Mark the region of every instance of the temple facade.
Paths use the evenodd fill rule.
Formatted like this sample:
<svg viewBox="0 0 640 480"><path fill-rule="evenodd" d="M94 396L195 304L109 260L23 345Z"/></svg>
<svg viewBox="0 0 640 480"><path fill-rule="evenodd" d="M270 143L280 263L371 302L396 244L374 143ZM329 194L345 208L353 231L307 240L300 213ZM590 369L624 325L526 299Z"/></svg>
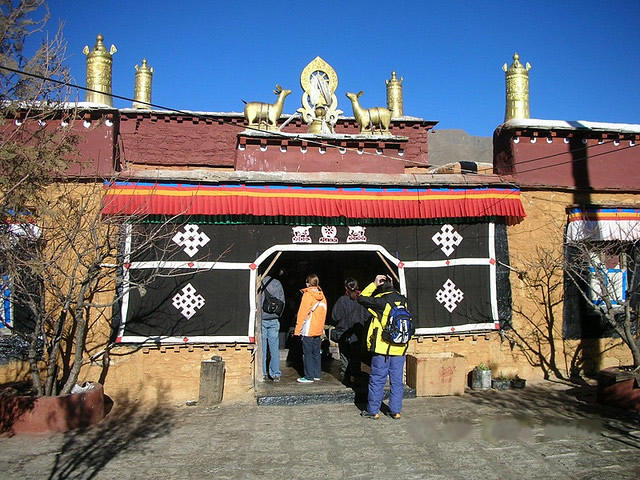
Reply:
<svg viewBox="0 0 640 480"><path fill-rule="evenodd" d="M546 295L532 279L538 247L550 245L563 252L568 225L586 211L602 223L609 209L624 208L631 220L638 218L637 148L640 126L535 121L528 118L528 71L514 55L514 65L505 70L507 77L507 118L494 135L494 167L470 161L436 168L429 164L428 132L438 123L403 114L402 82L394 71L386 82L388 106L366 108L360 104L367 96L344 91L338 103L338 73L319 56L302 68L300 79L278 79L274 103L249 102L242 113L212 113L154 109L151 103L151 71L144 61L144 84L132 108L113 108L108 102L80 104L81 117L73 127L84 140L78 146L83 161L73 165L68 173L79 182L100 180L103 217L122 220L118 268L120 281L110 294L117 300L108 322L93 326L108 349L101 348L83 370L82 380L102 380L106 395L181 403L199 398L201 362L217 355L225 361L224 401L254 394L262 381L259 281L277 268L288 272L282 280L288 305L281 320L283 343L293 323L306 275L316 272L330 307L343 292L344 278L353 276L364 286L380 272L392 275L401 292L407 296L418 327L408 350L409 355L450 354L465 358L465 374L482 362L498 373L530 379L592 373L604 365L629 363L629 354L609 335L587 336L586 318L560 302L540 306ZM298 81L303 94L297 111L290 88ZM4 367L2 380L8 380L18 370ZM564 278L552 277L564 292Z"/></svg>

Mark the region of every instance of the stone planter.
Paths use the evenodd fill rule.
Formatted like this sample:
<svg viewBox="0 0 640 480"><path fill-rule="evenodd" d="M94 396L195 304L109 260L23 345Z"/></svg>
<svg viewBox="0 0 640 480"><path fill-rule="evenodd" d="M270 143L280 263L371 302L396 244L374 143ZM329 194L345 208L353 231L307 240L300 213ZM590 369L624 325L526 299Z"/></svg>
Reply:
<svg viewBox="0 0 640 480"><path fill-rule="evenodd" d="M506 390L510 388L510 384L511 380L509 379L492 379L491 381L491 385L493 389L500 390Z"/></svg>
<svg viewBox="0 0 640 480"><path fill-rule="evenodd" d="M472 369L471 388L475 390L486 390L491 388L491 370L486 370Z"/></svg>
<svg viewBox="0 0 640 480"><path fill-rule="evenodd" d="M105 416L103 386L98 383L91 383L91 389L84 392L54 397L39 397L2 395L0 399L0 433L12 435L26 433L63 432L96 424Z"/></svg>
<svg viewBox="0 0 640 480"><path fill-rule="evenodd" d="M597 402L604 404L629 409L640 410L640 374L634 374L623 368L615 367L611 367L601 370L598 375L597 388Z"/></svg>
<svg viewBox="0 0 640 480"><path fill-rule="evenodd" d="M515 389L524 389L526 385L526 380L524 379L519 378L515 378L510 380L510 388Z"/></svg>

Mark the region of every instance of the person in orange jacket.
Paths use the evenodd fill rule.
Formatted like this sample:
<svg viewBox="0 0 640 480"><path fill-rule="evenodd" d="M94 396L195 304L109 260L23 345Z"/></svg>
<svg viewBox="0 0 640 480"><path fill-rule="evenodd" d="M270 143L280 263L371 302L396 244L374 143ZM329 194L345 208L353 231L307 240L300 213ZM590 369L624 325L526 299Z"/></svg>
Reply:
<svg viewBox="0 0 640 480"><path fill-rule="evenodd" d="M321 337L323 333L327 309L326 299L322 290L319 285L319 277L315 274L309 274L306 280L306 288L301 290L303 295L297 316L297 320L294 334L301 336L303 352L304 376L296 380L301 383L312 383L321 378Z"/></svg>

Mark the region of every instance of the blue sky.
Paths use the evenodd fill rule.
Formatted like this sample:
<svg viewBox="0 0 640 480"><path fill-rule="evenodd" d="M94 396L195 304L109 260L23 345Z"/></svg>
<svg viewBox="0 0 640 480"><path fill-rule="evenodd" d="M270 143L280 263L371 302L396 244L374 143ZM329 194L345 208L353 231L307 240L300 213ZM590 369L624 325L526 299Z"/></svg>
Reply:
<svg viewBox="0 0 640 480"><path fill-rule="evenodd" d="M85 85L85 44L93 47L97 33L103 33L107 47L114 43L119 51L114 56L113 94L133 97L135 67L145 57L154 71L152 102L169 108L218 112L241 112L243 101L274 101L273 89L276 83L293 90L284 107L284 113L294 113L301 105L300 72L318 55L336 70L339 80L337 95L340 107L348 116L353 114L345 92L365 91L360 100L364 107L385 105L385 81L394 69L404 79L404 114L439 122L435 129L463 129L473 135L490 136L504 118L505 94L503 63L511 64L514 52L519 52L522 62L530 62L530 117L557 120L587 120L601 122L640 123L640 2L636 0L614 1L443 1L337 1L299 2L219 1L113 0L105 3L74 0L48 0L51 13L50 29L55 29L58 20L63 21L71 71L78 85ZM130 107L130 102L115 100L116 107Z"/></svg>

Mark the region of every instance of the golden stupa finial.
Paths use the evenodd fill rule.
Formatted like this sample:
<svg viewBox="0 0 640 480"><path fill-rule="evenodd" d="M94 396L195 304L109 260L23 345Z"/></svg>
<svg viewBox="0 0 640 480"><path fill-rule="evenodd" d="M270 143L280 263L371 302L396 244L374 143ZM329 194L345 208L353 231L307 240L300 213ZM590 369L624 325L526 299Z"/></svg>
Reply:
<svg viewBox="0 0 640 480"><path fill-rule="evenodd" d="M147 66L147 59L143 57L141 66L135 65L136 75L135 73L134 101L132 105L133 108L142 109L151 109L151 104L152 80L154 69Z"/></svg>
<svg viewBox="0 0 640 480"><path fill-rule="evenodd" d="M331 134L335 133L334 127L342 111L337 109L338 101L335 93L338 83L338 77L334 69L326 62L319 55L303 69L300 80L303 91L302 100L302 107L297 110L308 125L308 132L316 134Z"/></svg>
<svg viewBox="0 0 640 480"><path fill-rule="evenodd" d="M386 89L387 105L388 109L392 111L392 117L403 117L403 101L402 86L403 78L398 79L394 70L391 75L392 75L390 80L385 80L386 84Z"/></svg>
<svg viewBox="0 0 640 480"><path fill-rule="evenodd" d="M506 98L505 121L517 118L522 119L526 119L530 118L529 105L529 75L528 71L532 68L528 61L524 67L520 62L520 55L516 52L513 56L513 62L511 66L507 68L506 62L502 68L505 72L506 90Z"/></svg>
<svg viewBox="0 0 640 480"><path fill-rule="evenodd" d="M106 104L106 105L113 106L111 94L112 78L112 56L118 51L113 44L108 52L103 42L104 38L101 33L96 36L96 43L91 51L88 46L84 46L83 53L87 56L86 71L86 87L95 91L87 91L85 98L87 102Z"/></svg>

